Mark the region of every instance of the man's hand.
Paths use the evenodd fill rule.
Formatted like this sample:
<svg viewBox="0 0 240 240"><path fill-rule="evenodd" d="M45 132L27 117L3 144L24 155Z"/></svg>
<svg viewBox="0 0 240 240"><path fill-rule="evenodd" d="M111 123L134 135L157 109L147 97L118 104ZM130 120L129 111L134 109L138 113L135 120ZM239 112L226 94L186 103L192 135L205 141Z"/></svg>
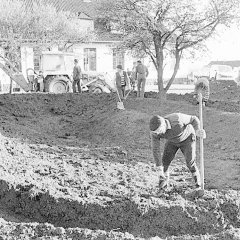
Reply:
<svg viewBox="0 0 240 240"><path fill-rule="evenodd" d="M205 139L206 137L206 133L204 129L200 129L196 130L196 135L197 137Z"/></svg>

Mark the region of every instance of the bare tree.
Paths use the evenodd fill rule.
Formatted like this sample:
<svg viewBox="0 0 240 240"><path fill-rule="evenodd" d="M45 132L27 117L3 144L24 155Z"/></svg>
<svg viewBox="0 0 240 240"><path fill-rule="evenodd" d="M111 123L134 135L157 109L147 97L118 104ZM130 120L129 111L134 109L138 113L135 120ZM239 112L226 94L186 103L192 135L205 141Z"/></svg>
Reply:
<svg viewBox="0 0 240 240"><path fill-rule="evenodd" d="M58 45L63 50L68 48L77 43L85 42L94 35L92 32L82 30L81 23L77 17L69 12L59 11L53 5L49 5L43 0L0 0L0 46L6 50L7 56L17 66L20 62L20 47L24 44L45 48L54 45Z"/></svg>
<svg viewBox="0 0 240 240"><path fill-rule="evenodd" d="M222 24L227 26L235 19L235 11L238 7L238 0L183 0L113 0L101 0L98 5L99 13L99 18L105 19L109 27L113 30L121 32L123 39L122 45L128 49L134 50L139 52L143 52L150 57L157 71L158 89L161 97L165 98L167 90L169 89L175 78L179 68L180 62L184 52L188 49L192 49L205 44L205 40L211 37L216 31L217 26ZM163 77L165 61L165 55L170 53L175 59L175 65L171 76L165 89L163 83Z"/></svg>

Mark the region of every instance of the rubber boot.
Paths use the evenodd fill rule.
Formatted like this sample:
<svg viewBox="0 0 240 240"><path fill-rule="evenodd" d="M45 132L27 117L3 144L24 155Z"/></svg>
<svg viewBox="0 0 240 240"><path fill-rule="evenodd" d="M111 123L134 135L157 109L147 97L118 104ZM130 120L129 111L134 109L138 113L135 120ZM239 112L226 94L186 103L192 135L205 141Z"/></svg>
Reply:
<svg viewBox="0 0 240 240"><path fill-rule="evenodd" d="M203 196L204 195L204 191L205 190L201 189L201 179L200 174L198 169L197 168L195 173L192 173L193 178L195 183L196 188L193 195L194 195L193 198L199 198Z"/></svg>
<svg viewBox="0 0 240 240"><path fill-rule="evenodd" d="M195 183L196 188L202 187L201 186L201 180L200 173L198 169L195 169L197 170L193 173L192 174L193 179Z"/></svg>

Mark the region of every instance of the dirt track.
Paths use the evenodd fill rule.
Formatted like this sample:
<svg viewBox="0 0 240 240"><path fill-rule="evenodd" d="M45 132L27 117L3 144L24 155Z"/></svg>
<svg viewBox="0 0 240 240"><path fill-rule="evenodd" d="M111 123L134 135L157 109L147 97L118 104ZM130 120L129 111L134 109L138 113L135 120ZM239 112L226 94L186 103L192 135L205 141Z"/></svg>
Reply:
<svg viewBox="0 0 240 240"><path fill-rule="evenodd" d="M171 189L161 194L157 189L158 174L155 169L151 155L148 122L151 115L157 113L164 115L171 112L181 112L198 115L198 106L189 103L192 98L188 95L181 97L174 95L169 95L170 100L161 105L157 99L148 98L143 100L136 99L133 94L125 104L126 111L116 110L116 96L110 95L67 94L63 95L34 94L22 95L0 95L0 117L2 133L0 148L1 161L0 202L4 208L1 212L3 217L0 230L0 236L10 236L5 239L135 239L155 237L181 240L194 239L240 239L239 191L240 187L240 136L240 115L232 109L238 110L239 103L233 96L237 97L238 89L227 91L218 98L218 86L214 86L210 105L204 111L204 126L208 136L205 142L206 194L203 199L193 200L188 196L194 185L180 153L172 165L171 180ZM217 104L221 101L225 101L225 105ZM234 106L227 112L227 106ZM226 102L227 94L231 97Z"/></svg>

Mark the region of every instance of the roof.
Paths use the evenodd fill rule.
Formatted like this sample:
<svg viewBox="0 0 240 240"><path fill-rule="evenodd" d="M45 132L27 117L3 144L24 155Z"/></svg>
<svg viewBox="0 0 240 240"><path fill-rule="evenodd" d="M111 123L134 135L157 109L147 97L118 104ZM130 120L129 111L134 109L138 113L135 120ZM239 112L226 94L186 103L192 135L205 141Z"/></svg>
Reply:
<svg viewBox="0 0 240 240"><path fill-rule="evenodd" d="M68 11L76 13L83 13L89 17L94 18L96 14L96 10L95 9L94 4L92 1L80 0L44 0L47 2L51 4L57 8L59 10Z"/></svg>
<svg viewBox="0 0 240 240"><path fill-rule="evenodd" d="M97 11L95 7L95 3L101 1L99 0L44 0L45 2L50 4L57 8L57 10L69 11L75 13L77 13L79 18L87 20L93 20L97 15ZM112 33L107 31L98 31L98 33L96 39L94 39L94 42L100 42L98 43L107 42L119 42L123 39L121 34ZM24 1L27 7L32 7L32 0L25 0L21 0ZM34 1L38 3L42 0L33 0Z"/></svg>
<svg viewBox="0 0 240 240"><path fill-rule="evenodd" d="M240 60L233 60L231 61L211 61L208 65L208 66L217 65L228 65L232 67L240 67Z"/></svg>
<svg viewBox="0 0 240 240"><path fill-rule="evenodd" d="M91 20L92 20L92 18L84 13L82 12L80 12L78 16L80 19Z"/></svg>
<svg viewBox="0 0 240 240"><path fill-rule="evenodd" d="M120 41L118 42L122 41L122 35L120 34L114 34L110 32L98 32L96 39L97 42L116 42Z"/></svg>
<svg viewBox="0 0 240 240"><path fill-rule="evenodd" d="M96 11L94 1L96 2L98 0L43 0L44 2L54 6L58 10L69 11L75 13L80 13L85 14L84 15L83 18L86 19L91 19L95 18L96 14ZM42 0L22 0L26 6L27 8L32 9L33 7L33 2L38 3L42 2L40 1ZM80 14L79 18L80 17L82 17L82 15Z"/></svg>

